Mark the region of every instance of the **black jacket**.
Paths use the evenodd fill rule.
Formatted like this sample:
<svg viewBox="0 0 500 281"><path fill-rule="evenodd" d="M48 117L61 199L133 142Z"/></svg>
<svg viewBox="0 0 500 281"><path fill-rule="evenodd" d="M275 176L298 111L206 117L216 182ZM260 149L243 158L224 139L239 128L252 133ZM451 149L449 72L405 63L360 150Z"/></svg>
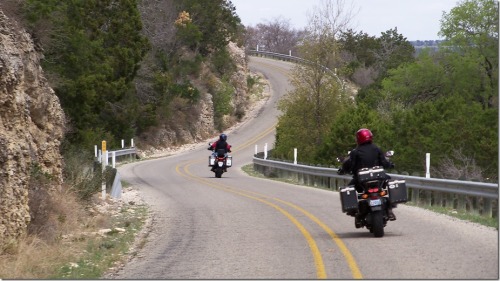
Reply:
<svg viewBox="0 0 500 281"><path fill-rule="evenodd" d="M365 168L371 168L375 166L381 166L386 169L388 168L392 168L393 164L387 160L384 154L379 147L372 143L367 143L360 145L350 153L349 158L343 162L342 166L342 170L346 173L353 174L353 179L352 184L357 184L357 173L360 169Z"/></svg>

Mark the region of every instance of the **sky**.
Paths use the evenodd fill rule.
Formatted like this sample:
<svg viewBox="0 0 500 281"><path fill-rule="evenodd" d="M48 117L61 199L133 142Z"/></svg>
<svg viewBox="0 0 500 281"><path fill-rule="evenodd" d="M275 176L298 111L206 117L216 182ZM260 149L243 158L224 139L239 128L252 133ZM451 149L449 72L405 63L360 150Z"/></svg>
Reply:
<svg viewBox="0 0 500 281"><path fill-rule="evenodd" d="M423 40L436 40L443 39L438 36L440 28L440 22L443 12L449 13L451 9L458 5L459 0L345 0L346 8L353 7L353 11L358 11L353 17L351 29L357 32L362 31L371 36L379 37L381 33L397 27L398 32L410 41ZM308 17L313 11L315 7L321 7L322 0L230 0L236 8L236 12L245 26L254 26L259 23L269 23L278 18L289 20L291 27L298 29L306 28L308 21Z"/></svg>

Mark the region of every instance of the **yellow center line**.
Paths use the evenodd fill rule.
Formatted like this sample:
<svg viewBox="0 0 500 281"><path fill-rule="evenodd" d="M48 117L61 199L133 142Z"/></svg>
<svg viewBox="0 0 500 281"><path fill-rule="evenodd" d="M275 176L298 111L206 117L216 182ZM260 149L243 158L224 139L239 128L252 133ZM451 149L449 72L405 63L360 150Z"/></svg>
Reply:
<svg viewBox="0 0 500 281"><path fill-rule="evenodd" d="M363 276L354 258L349 250L343 242L334 231L332 231L329 227L316 217L305 210L291 203L275 198L271 198L277 201L289 206L301 212L325 230L330 236L337 245L341 251L349 266L354 279L362 279Z"/></svg>
<svg viewBox="0 0 500 281"><path fill-rule="evenodd" d="M233 193L242 196L261 202L270 206L277 210L287 217L300 231L305 238L309 246L313 256L314 262L316 269L318 279L326 279L327 275L321 253L313 237L307 230L295 217L285 210L277 205L270 202L264 199L249 195L243 192L232 189L221 184L215 184L194 175L188 169L191 164L187 164L184 168L185 174L179 173L183 176L218 189ZM176 168L176 171L179 172L179 164Z"/></svg>

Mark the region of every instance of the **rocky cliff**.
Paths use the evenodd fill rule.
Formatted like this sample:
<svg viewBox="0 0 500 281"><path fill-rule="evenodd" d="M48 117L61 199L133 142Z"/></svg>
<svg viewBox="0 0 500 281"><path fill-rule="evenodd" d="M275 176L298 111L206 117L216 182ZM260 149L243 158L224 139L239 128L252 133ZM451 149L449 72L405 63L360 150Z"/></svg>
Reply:
<svg viewBox="0 0 500 281"><path fill-rule="evenodd" d="M55 183L62 184L62 158L59 151L59 147L63 137L65 118L58 99L53 90L49 86L40 66L40 58L28 33L21 29L17 23L10 19L0 10L0 249L7 243L25 233L30 219L28 204L28 185L31 171L35 167L53 178Z"/></svg>

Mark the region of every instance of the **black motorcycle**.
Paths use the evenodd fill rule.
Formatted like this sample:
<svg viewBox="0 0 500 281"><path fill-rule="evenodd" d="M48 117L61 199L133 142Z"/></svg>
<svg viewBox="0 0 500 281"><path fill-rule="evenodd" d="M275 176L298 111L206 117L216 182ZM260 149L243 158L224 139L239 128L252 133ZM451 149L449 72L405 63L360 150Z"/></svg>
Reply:
<svg viewBox="0 0 500 281"><path fill-rule="evenodd" d="M358 193L354 186L349 186L340 190L341 203L343 212L353 217L362 210L366 215L363 219L355 223L356 228L366 227L376 237L384 237L384 228L389 220L388 207L392 204L393 206L398 203L403 203L407 202L407 190L405 180L392 180L387 176L383 167L377 166L376 167L360 169L358 172L358 182L363 188L363 193ZM394 154L393 150L386 153L387 158Z"/></svg>
<svg viewBox="0 0 500 281"><path fill-rule="evenodd" d="M232 156L227 155L226 151L223 149L217 149L219 150L213 152L209 157L209 166L212 167L212 171L215 173L215 177L217 178L221 178L223 173L227 172L227 168L232 166ZM209 143L209 147L208 150L213 150L212 146L211 148L211 143Z"/></svg>

